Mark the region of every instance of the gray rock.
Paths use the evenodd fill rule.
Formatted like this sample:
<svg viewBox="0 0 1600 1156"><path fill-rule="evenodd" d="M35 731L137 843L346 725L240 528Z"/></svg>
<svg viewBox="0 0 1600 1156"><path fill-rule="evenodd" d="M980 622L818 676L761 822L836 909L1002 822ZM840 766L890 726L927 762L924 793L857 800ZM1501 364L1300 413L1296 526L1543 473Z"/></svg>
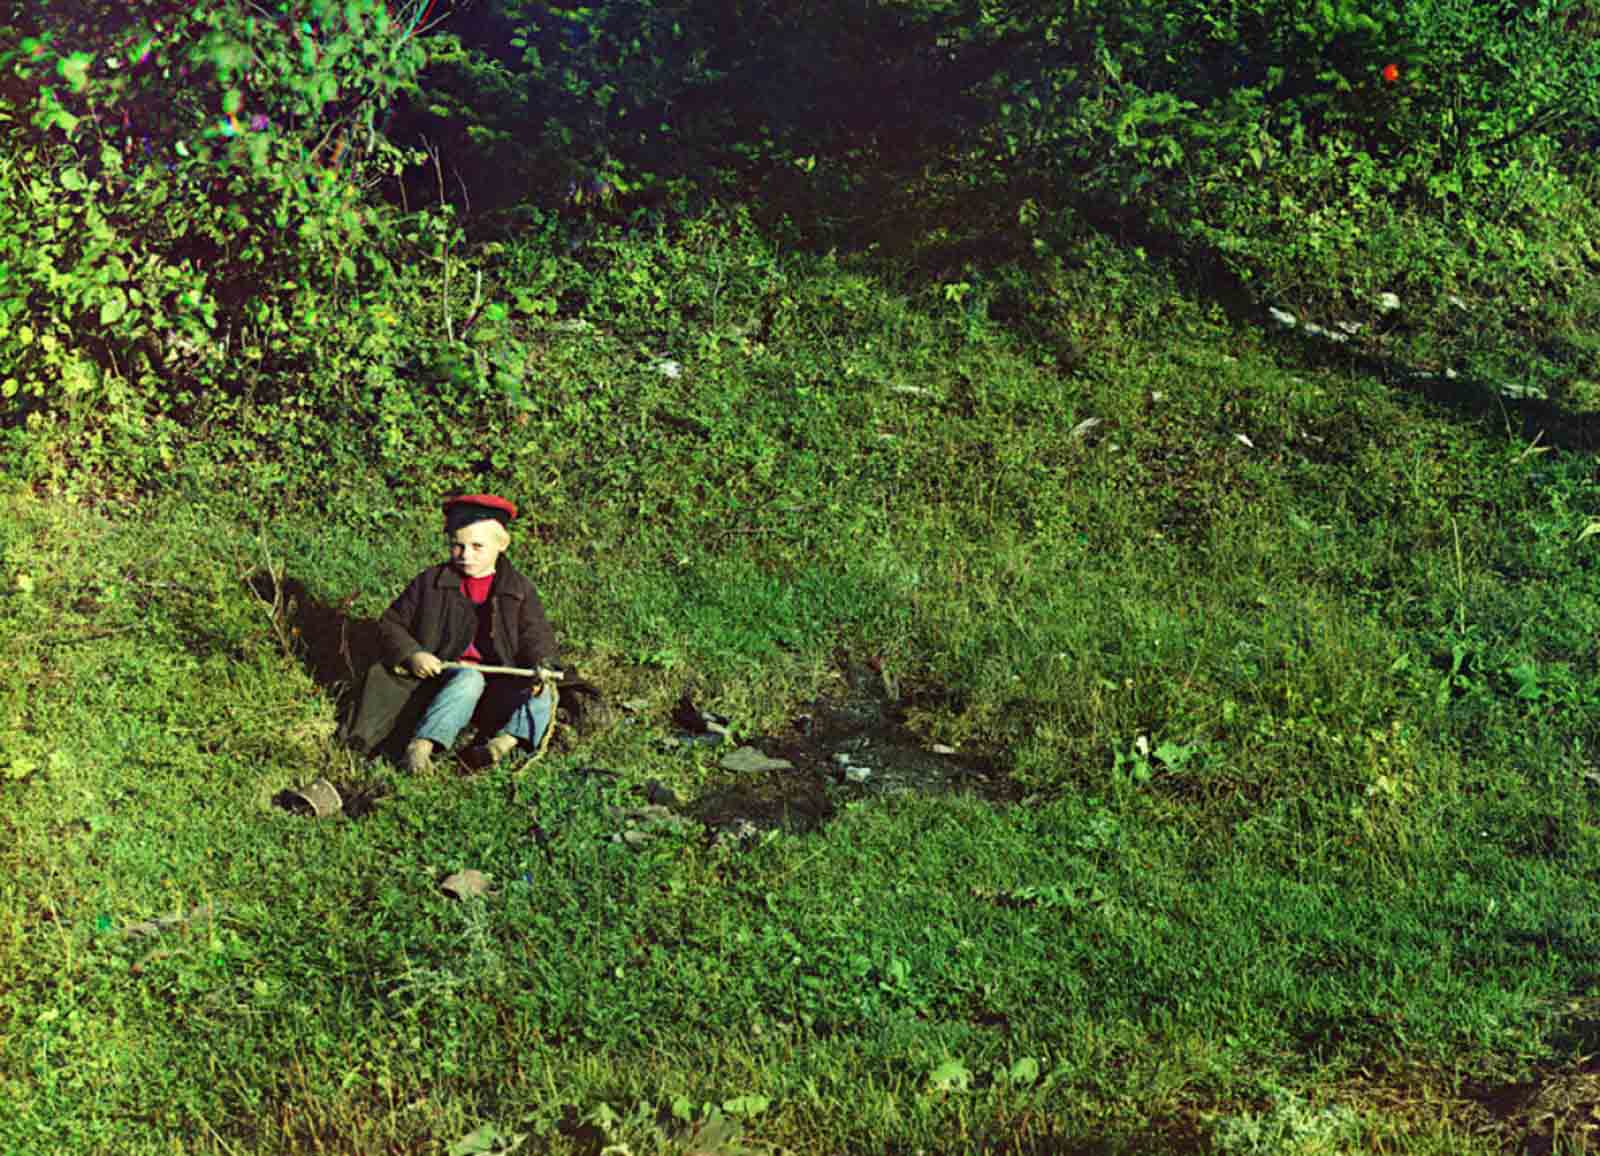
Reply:
<svg viewBox="0 0 1600 1156"><path fill-rule="evenodd" d="M719 764L723 769L739 773L757 773L791 768L793 764L788 760L770 757L753 747L745 746L737 749L722 758Z"/></svg>
<svg viewBox="0 0 1600 1156"><path fill-rule="evenodd" d="M670 808L678 806L680 802L675 792L657 779L651 777L644 786L644 793L646 800L649 804Z"/></svg>
<svg viewBox="0 0 1600 1156"><path fill-rule="evenodd" d="M484 895L490 888L490 877L478 870L469 868L449 875L441 882L441 889L446 893L458 899L465 899Z"/></svg>

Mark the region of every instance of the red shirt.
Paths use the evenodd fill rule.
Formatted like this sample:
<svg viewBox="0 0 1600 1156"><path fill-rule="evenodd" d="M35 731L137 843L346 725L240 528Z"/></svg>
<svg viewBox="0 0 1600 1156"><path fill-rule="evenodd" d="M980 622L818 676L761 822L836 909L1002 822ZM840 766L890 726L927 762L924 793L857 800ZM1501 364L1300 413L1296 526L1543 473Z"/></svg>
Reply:
<svg viewBox="0 0 1600 1156"><path fill-rule="evenodd" d="M462 576L460 591L477 607L477 628L474 638L461 657L463 661L478 662L493 653L491 626L491 612L488 601L494 577L492 573L478 577Z"/></svg>

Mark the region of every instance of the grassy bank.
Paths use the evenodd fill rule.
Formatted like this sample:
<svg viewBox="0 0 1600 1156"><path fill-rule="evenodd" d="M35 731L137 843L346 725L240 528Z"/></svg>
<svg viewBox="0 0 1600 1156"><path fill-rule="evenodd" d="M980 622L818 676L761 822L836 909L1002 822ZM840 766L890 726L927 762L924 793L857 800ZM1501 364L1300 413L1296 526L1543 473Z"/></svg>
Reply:
<svg viewBox="0 0 1600 1156"><path fill-rule="evenodd" d="M0 1149L23 1151L449 1151L458 1140L524 1135L531 1150L943 1150L1487 1151L1520 1143L1581 1144L1583 1055L1593 1050L1596 684L1595 479L1585 455L1529 446L1505 419L1474 417L1234 325L1112 249L1035 273L1030 316L1001 321L985 286L907 297L852 262L785 254L727 233L612 251L562 324L530 322L538 387L497 439L426 477L347 475L323 494L276 498L266 474L214 454L187 466L203 486L122 509L12 492L4 499L0 787ZM531 507L513 557L536 580L577 667L638 712L539 764L415 780L351 758L332 739L342 687L315 610L371 617L435 551L434 490L480 477ZM654 777L690 799L724 782L713 753L662 749L670 705L687 686L745 735L771 734L838 684L839 657L880 659L913 699L917 734L995 760L1022 800L837 794L838 815L815 833L770 832L738 851L686 833L621 845L616 815ZM377 784L385 796L364 819L310 823L272 805L277 791L320 775ZM494 873L492 896L456 903L437 882L464 866ZM191 917L149 936L127 929L165 914ZM271 608L272 574L297 603Z"/></svg>

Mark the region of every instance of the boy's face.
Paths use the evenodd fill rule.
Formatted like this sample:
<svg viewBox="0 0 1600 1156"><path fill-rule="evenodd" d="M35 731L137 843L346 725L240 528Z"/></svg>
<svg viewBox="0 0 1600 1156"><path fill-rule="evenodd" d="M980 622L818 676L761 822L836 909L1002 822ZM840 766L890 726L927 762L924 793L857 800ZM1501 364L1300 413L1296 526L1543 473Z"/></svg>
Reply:
<svg viewBox="0 0 1600 1156"><path fill-rule="evenodd" d="M484 520L461 527L448 535L451 561L454 566L468 577L480 577L493 573L505 541L504 529L494 520Z"/></svg>

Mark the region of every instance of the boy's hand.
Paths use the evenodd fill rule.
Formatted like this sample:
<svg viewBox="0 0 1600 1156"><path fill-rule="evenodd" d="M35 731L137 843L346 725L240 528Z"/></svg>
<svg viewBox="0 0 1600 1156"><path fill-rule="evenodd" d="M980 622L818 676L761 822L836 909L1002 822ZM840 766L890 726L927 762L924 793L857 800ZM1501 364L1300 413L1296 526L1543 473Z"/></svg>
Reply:
<svg viewBox="0 0 1600 1156"><path fill-rule="evenodd" d="M420 679L430 678L440 673L443 668L441 660L431 653L426 651L418 651L406 661L413 675Z"/></svg>

